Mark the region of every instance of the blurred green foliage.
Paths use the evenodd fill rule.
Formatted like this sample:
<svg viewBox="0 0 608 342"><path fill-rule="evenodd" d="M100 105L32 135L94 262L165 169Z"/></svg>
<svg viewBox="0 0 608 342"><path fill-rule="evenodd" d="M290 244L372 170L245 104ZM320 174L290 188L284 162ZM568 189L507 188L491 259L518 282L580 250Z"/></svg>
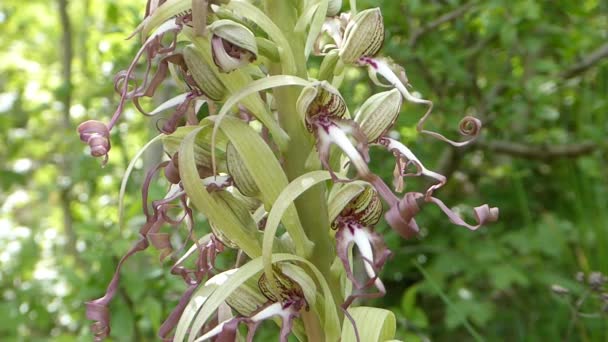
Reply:
<svg viewBox="0 0 608 342"><path fill-rule="evenodd" d="M501 208L501 222L474 233L453 228L430 206L419 217L423 235L405 242L385 227L379 227L395 255L383 272L389 295L373 303L391 309L398 315L398 337L407 341L463 341L481 338L490 341L605 341L608 337L607 314L587 317L573 314L571 302L549 290L555 283L567 289L574 298L585 291L585 285L573 278L577 272L608 271L608 147L605 136L608 129L608 2L600 0L561 1L359 0L360 8L382 6L388 38L383 50L406 68L412 88L438 104L429 125L444 132L454 132L462 113L479 116L485 125L482 137L474 146L458 150L417 134L413 126L425 108L406 105L396 131L426 165L448 175L451 181L439 193L448 205L465 208L484 201ZM139 44L125 40L142 16L144 2L85 0L68 2L69 26L60 14L67 1L3 0L0 6L0 141L0 292L0 334L3 340L52 341L91 340L82 302L101 296L120 256L129 248L143 219L139 190L146 168L161 157L150 152L138 166L127 189L124 227L118 227L118 188L125 168L138 149L154 135L155 126L130 109L113 136L110 164L103 169L87 152L76 136L75 125L88 118L109 118L118 100L113 91L113 75L128 65ZM183 284L171 276L152 251L129 260L118 299L112 305L113 335L125 340L151 340L183 290ZM354 109L379 88L372 85L360 69L348 73L350 107ZM373 161L373 167L390 180L393 166L387 153ZM589 299L579 309L584 312L599 311L603 303ZM155 182L150 196L159 195L165 184ZM411 181L408 190L423 186Z"/></svg>

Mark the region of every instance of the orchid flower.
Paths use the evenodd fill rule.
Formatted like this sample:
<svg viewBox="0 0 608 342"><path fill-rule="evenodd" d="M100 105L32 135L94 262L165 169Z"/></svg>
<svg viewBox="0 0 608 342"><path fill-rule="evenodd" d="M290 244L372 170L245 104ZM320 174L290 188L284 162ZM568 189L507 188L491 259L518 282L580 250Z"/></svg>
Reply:
<svg viewBox="0 0 608 342"><path fill-rule="evenodd" d="M263 273L259 279L258 284L258 289L268 300L267 302L255 310L247 317L240 316L223 321L213 328L197 339L197 341L205 341L217 336L219 340L223 340L230 341L235 339L237 329L240 323L246 324L248 328L247 341L252 342L256 331L262 321L277 317L281 319L281 329L279 338L281 342L286 342L289 335L293 328L293 320L299 316L301 311L310 309L303 290L302 285L292 279L288 276L278 266L273 268L277 281L276 285L280 291L279 296L275 296L269 287L268 280ZM240 298L232 300L244 300Z"/></svg>
<svg viewBox="0 0 608 342"><path fill-rule="evenodd" d="M333 222L332 227L336 229L336 244L337 254L342 262L347 276L352 282L357 290L363 290L373 284L379 292L373 295L359 294L351 294L345 302L344 307L348 307L356 297L362 297L383 296L386 291L384 285L379 277L379 273L387 259L391 254L384 244L382 237L377 233L373 231L373 226L380 221L382 213L382 203L375 189L368 183L351 183L344 186L334 200L337 204L338 208L346 202L343 208ZM364 268L369 280L364 285L356 279L350 265L349 250L352 245L356 245L364 263Z"/></svg>
<svg viewBox="0 0 608 342"><path fill-rule="evenodd" d="M302 92L297 103L299 112L305 119L305 124L309 131L313 132L317 142L316 144L320 159L324 167L334 175L334 180L338 179L335 175L329 163L330 148L332 144L337 145L348 157L359 173L364 175L368 173L367 163L369 159L367 141L365 136L354 122L347 118L347 111L346 104L343 98L331 85L323 81L306 88ZM349 133L357 142L355 147L348 137Z"/></svg>

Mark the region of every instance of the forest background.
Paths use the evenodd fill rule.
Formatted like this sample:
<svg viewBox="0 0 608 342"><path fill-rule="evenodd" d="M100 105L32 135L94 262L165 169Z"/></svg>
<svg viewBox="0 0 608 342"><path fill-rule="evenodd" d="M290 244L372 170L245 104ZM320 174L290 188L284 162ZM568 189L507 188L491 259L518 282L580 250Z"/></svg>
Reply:
<svg viewBox="0 0 608 342"><path fill-rule="evenodd" d="M415 89L436 102L436 113L429 125L445 131L454 128L463 114L476 115L485 123L482 137L472 146L459 150L417 135L414 125L422 109L407 104L396 127L402 139L427 165L452 179L441 192L448 205L467 208L483 201L501 208L501 221L474 233L454 228L433 209L419 219L422 236L405 242L380 224L394 256L382 273L389 295L372 303L393 310L398 318L398 338L408 341L472 341L472 330L488 341L606 341L608 337L608 298L599 296L604 289L588 282L608 270L608 2L601 0L560 1L508 0L399 0L360 0L360 8L382 7L387 39L383 49L404 67ZM112 83L113 75L126 67L140 45L125 39L142 18L145 1L91 0L1 0L0 7L0 333L3 341L91 341L83 302L101 296L119 258L133 242L143 219L139 191L144 170L162 157L159 150L148 153L137 167L127 190L125 228L118 229L118 191L125 168L138 149L155 134L156 124L130 110L112 137L113 153L106 168L88 154L76 133L76 125L89 118L108 118L118 102ZM113 334L125 341L156 340L155 333L179 297L183 284L169 274L167 265L159 264L156 252L148 251L128 261L118 299L113 304ZM379 89L358 69L347 72L349 107L355 108ZM391 155L385 153L373 167L388 179L392 174ZM152 184L152 194L160 195L165 186L161 179ZM160 94L159 103L170 94Z"/></svg>

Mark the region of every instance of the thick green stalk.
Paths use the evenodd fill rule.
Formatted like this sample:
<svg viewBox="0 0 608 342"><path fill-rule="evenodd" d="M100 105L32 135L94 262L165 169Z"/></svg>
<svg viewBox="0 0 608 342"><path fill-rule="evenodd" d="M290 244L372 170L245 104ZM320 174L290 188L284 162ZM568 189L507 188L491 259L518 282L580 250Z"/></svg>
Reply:
<svg viewBox="0 0 608 342"><path fill-rule="evenodd" d="M328 233L329 227L326 199L326 185L320 185L312 188L302 195L296 202L296 207L303 226L309 239L316 244L310 260L324 275L329 282L333 283L330 271L330 265L336 255ZM296 104L301 88L291 87L283 87L275 90L275 97L281 125L290 137L290 141L284 162L284 167L290 181L309 171L305 167L306 161L313 147L313 142L310 134L302 124L296 110ZM302 33L294 33L293 29L298 18L298 13L294 4L298 1L274 0L264 0L265 11L280 29L289 37L289 41L295 57L297 76L307 79L306 62L304 51L306 36ZM281 74L282 72L280 64L276 64L271 67L271 74ZM339 291L334 291L334 296L338 295Z"/></svg>

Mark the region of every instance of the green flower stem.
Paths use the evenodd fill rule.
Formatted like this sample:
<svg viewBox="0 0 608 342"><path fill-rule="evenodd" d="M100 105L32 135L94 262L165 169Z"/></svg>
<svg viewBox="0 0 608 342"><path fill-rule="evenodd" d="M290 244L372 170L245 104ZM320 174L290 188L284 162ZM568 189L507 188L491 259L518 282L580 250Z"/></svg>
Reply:
<svg viewBox="0 0 608 342"><path fill-rule="evenodd" d="M306 35L302 32L294 32L294 29L298 20L298 12L292 1L278 0L264 0L264 7L265 11L279 29L288 37L288 41L292 51L296 69L296 75L303 78L307 79L307 72L306 57L304 53L306 41Z"/></svg>
<svg viewBox="0 0 608 342"><path fill-rule="evenodd" d="M295 203L303 227L309 239L316 244L310 260L322 273L329 283L336 302L341 303L343 299L341 297L337 282L330 272L330 266L335 257L334 247L330 239L328 213L325 193L327 189L323 183L312 188L301 196ZM303 125L296 111L296 104L301 88L297 87L281 87L274 91L281 125L290 137L290 141L284 163L286 173L290 181L309 171L305 168L306 160L313 147L313 142L310 134ZM306 62L304 51L306 38L304 34L293 32L298 17L298 13L290 1L280 0L265 0L264 4L266 12L274 22L289 38L296 64L297 76L307 79ZM282 74L281 64L275 64L270 67L271 74Z"/></svg>
<svg viewBox="0 0 608 342"><path fill-rule="evenodd" d="M306 331L306 336L309 341L316 341L321 342L325 341L324 334L323 334L321 325L316 314L312 311L304 311L302 314L302 318Z"/></svg>

